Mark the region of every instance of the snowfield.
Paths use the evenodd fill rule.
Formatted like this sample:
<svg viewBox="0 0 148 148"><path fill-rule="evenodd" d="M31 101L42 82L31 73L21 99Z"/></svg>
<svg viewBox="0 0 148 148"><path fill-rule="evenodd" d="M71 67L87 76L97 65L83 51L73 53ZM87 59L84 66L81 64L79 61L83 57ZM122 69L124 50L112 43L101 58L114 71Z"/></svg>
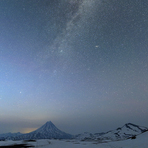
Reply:
<svg viewBox="0 0 148 148"><path fill-rule="evenodd" d="M98 143L93 141L91 142L84 142L77 140L53 140L47 139L37 140L33 142L26 141L20 140L22 141L0 141L0 146L7 146L14 147L11 145L18 144L28 144L30 146L41 148L148 148L148 132L145 132L145 133L138 135L137 138L132 140L130 139L122 141L109 142L103 143Z"/></svg>

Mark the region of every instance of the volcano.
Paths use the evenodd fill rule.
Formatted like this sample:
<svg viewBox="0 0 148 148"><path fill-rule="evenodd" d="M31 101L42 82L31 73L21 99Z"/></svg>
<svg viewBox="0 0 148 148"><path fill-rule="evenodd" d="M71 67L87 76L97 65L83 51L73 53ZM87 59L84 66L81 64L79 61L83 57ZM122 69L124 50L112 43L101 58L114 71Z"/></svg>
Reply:
<svg viewBox="0 0 148 148"><path fill-rule="evenodd" d="M60 130L50 121L47 122L42 126L36 130L32 132L18 136L19 137L15 137L15 139L71 139L73 136Z"/></svg>

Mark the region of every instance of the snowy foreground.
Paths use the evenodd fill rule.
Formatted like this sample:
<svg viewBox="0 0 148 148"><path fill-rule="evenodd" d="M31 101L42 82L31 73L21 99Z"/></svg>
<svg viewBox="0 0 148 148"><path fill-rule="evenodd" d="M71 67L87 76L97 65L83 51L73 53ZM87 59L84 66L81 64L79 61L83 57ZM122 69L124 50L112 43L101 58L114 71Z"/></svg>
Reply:
<svg viewBox="0 0 148 148"><path fill-rule="evenodd" d="M5 146L14 147L11 145L22 144L28 144L26 145L40 148L148 148L148 132L142 134L138 136L136 137L138 138L131 140L131 139L123 141L109 142L104 143L90 142L84 142L76 140L52 140L48 139L38 140L32 142L24 141L0 141L0 148L1 146Z"/></svg>

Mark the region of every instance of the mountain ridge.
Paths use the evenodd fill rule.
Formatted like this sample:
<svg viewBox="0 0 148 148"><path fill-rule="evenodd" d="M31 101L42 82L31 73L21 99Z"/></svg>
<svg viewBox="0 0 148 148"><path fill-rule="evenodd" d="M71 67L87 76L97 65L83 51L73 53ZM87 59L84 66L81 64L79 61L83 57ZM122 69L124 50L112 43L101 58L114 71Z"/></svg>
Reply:
<svg viewBox="0 0 148 148"><path fill-rule="evenodd" d="M12 133L0 134L0 140L4 139L13 140L20 140L39 139L75 139L83 141L93 141L91 140L98 141L103 141L110 140L108 141L124 140L128 139L148 131L148 128L143 126L139 126L135 124L129 123L127 123L121 127L119 127L116 129L101 133L94 133L94 134L87 132L85 132L81 134L75 135L76 136L64 132L58 129L51 121L47 121L46 123L34 131L24 134L17 132L19 133Z"/></svg>
<svg viewBox="0 0 148 148"><path fill-rule="evenodd" d="M88 140L103 141L108 140L112 141L121 140L125 140L133 137L143 133L147 131L148 131L148 128L143 126L139 126L135 124L129 123L127 123L121 127L117 128L118 129L108 131L103 133L94 133L96 134L88 133L87 134L85 133L79 134L75 136L75 138L83 141Z"/></svg>

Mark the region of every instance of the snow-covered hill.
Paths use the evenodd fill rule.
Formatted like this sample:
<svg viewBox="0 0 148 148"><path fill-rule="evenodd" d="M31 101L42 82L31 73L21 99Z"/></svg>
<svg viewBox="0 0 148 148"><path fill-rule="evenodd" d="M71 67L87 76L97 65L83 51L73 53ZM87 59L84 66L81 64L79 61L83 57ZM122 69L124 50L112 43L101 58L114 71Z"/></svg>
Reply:
<svg viewBox="0 0 148 148"><path fill-rule="evenodd" d="M73 137L73 136L64 132L60 130L50 121L46 123L38 129L34 131L27 134L19 135L21 136L17 136L14 138L18 140L19 139L52 139L50 138L59 139L69 139Z"/></svg>
<svg viewBox="0 0 148 148"><path fill-rule="evenodd" d="M125 140L126 139L131 138L144 132L148 130L148 128L136 125L131 123L129 123L125 124L125 125L121 127L116 129L117 130L112 130L105 133L98 133L94 134L90 133L86 133L80 134L75 136L77 140L78 139L82 141L91 141L93 140L102 142L107 141Z"/></svg>
<svg viewBox="0 0 148 148"><path fill-rule="evenodd" d="M82 141L86 141L87 139L87 141L91 140L95 138L94 134L87 132L82 133L77 135L75 135L75 138Z"/></svg>
<svg viewBox="0 0 148 148"><path fill-rule="evenodd" d="M122 140L127 139L131 137L133 137L142 133L148 130L148 128L136 125L131 123L128 123L126 124L122 127L118 128L115 130L110 131L106 133L102 136L103 139L116 140Z"/></svg>

